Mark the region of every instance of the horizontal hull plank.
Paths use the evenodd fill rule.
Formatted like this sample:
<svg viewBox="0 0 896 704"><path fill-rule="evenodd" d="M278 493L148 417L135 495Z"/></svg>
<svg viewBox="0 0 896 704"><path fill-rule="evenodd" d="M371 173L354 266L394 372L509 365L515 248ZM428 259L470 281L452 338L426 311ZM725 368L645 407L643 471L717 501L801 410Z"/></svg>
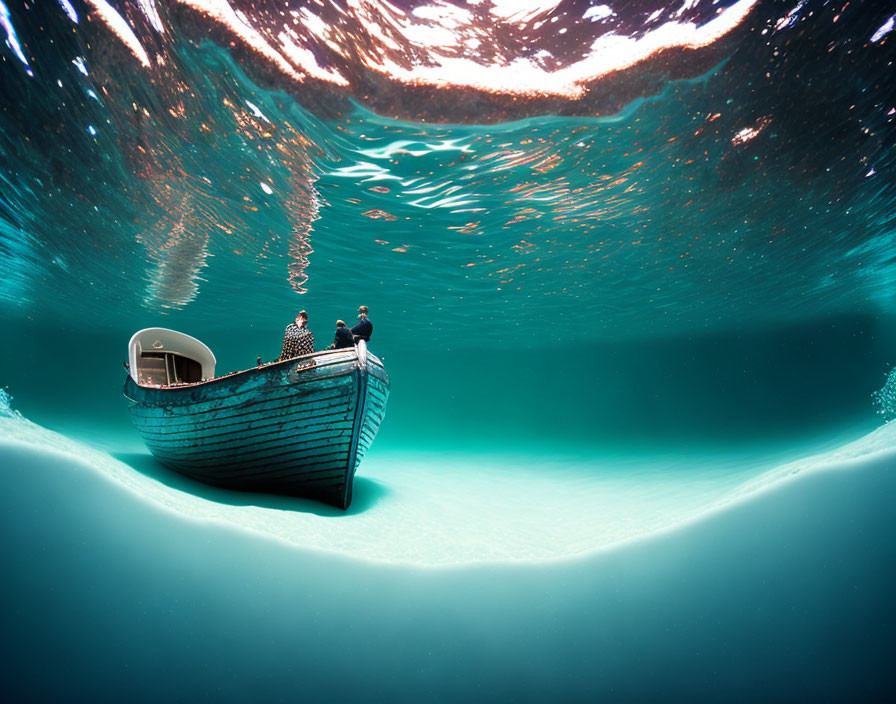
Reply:
<svg viewBox="0 0 896 704"><path fill-rule="evenodd" d="M237 445L243 442L257 442L263 438L275 437L281 435L298 435L306 433L337 431L347 427L351 427L352 421L345 413L339 412L331 415L317 417L313 423L301 422L295 424L289 423L272 424L259 428L249 428L242 431L233 431L229 433L214 433L210 435L206 435L199 430L185 438L177 437L170 438L163 435L152 436L148 434L143 436L144 441L160 444L165 444L176 447L208 447L218 445Z"/></svg>
<svg viewBox="0 0 896 704"><path fill-rule="evenodd" d="M368 400L368 411L367 415L371 415L377 417L383 417L385 414L385 402L376 400Z"/></svg>
<svg viewBox="0 0 896 704"><path fill-rule="evenodd" d="M196 452L219 453L223 451L234 451L243 448L249 450L280 445L288 446L313 445L324 443L340 443L351 433L352 427L349 420L340 423L323 427L297 428L287 428L281 432L267 432L263 434L234 436L230 442L222 442L220 438L204 443L202 438L175 441L163 438L144 438L147 445L159 450L177 453L187 451Z"/></svg>
<svg viewBox="0 0 896 704"><path fill-rule="evenodd" d="M336 467L334 466L329 468L323 465L303 470L297 471L293 468L285 467L270 467L265 469L263 473L257 473L255 476L266 479L277 481L286 479L294 475L308 481L321 481L328 480L344 482L346 477L346 464L343 458L341 466Z"/></svg>
<svg viewBox="0 0 896 704"><path fill-rule="evenodd" d="M247 442L253 442L255 438L262 438L274 435L292 436L337 430L352 422L352 418L341 410L325 416L295 418L251 426L237 427L221 432L213 432L207 433L201 428L185 433L142 433L144 440L148 442L171 446L187 446L224 444L239 444L241 438L245 438Z"/></svg>
<svg viewBox="0 0 896 704"><path fill-rule="evenodd" d="M380 413L381 414L368 414L364 420L361 430L362 433L367 433L371 435L375 435L381 425L384 414Z"/></svg>
<svg viewBox="0 0 896 704"><path fill-rule="evenodd" d="M232 443L211 445L194 442L190 444L182 442L168 442L146 441L148 446L154 451L171 453L175 455L187 453L214 455L227 452L231 453L242 450L253 451L257 448L262 448L278 446L312 446L324 443L336 445L346 442L345 438L351 433L351 427L347 422L336 428L314 429L303 432L298 431L261 437L241 438Z"/></svg>
<svg viewBox="0 0 896 704"><path fill-rule="evenodd" d="M345 376L340 378L340 383L333 383L313 389L304 389L291 385L248 390L244 396L234 396L201 400L185 403L175 403L163 396L160 400L140 402L136 407L138 415L148 417L189 416L233 409L246 409L280 400L294 400L307 396L312 398L314 393L338 395L347 393L354 385L350 376Z"/></svg>
<svg viewBox="0 0 896 704"><path fill-rule="evenodd" d="M362 428L360 435L360 441L363 443L368 443L372 441L375 436L378 429L377 424L369 424Z"/></svg>
<svg viewBox="0 0 896 704"><path fill-rule="evenodd" d="M344 475L346 470L346 461L344 457L340 461L320 462L303 464L285 461L266 464L262 463L234 466L230 465L218 468L198 467L186 462L180 465L181 469L195 473L202 473L208 476L214 476L224 480L240 478L274 476L299 476L309 479L322 477L326 474L337 474Z"/></svg>
<svg viewBox="0 0 896 704"><path fill-rule="evenodd" d="M173 461L188 461L195 464L205 463L210 465L230 464L261 460L269 460L276 457L291 457L297 460L324 454L345 454L349 446L345 435L338 437L326 437L300 444L289 442L260 446L246 446L217 452L213 454L199 450L187 449L189 450L156 447L152 448L153 455Z"/></svg>
<svg viewBox="0 0 896 704"><path fill-rule="evenodd" d="M137 406L131 411L135 416L150 422L166 422L173 418L182 418L186 420L196 420L206 416L210 418L224 418L255 413L264 413L281 408L287 408L293 405L310 405L320 403L327 403L346 398L349 385L319 390L313 394L294 394L282 392L260 395L251 402L233 403L225 405L217 404L193 404L186 413L181 407L151 407Z"/></svg>
<svg viewBox="0 0 896 704"><path fill-rule="evenodd" d="M226 451L209 452L202 448L175 448L155 447L149 448L154 455L173 461L182 461L205 462L209 464L229 464L267 458L282 454L298 457L324 452L336 453L344 452L350 445L344 436L313 439L308 446L301 443L279 443L268 446L259 445L234 447Z"/></svg>
<svg viewBox="0 0 896 704"><path fill-rule="evenodd" d="M332 403L308 406L300 405L288 405L275 409L270 413L253 413L242 416L229 416L225 418L210 418L206 420L188 420L172 417L165 421L155 420L148 423L141 419L134 421L146 436L166 436L173 437L179 434L190 434L201 433L205 435L222 434L241 428L257 428L278 423L300 423L304 420L310 420L323 413L341 412L348 415L352 409L341 399Z"/></svg>

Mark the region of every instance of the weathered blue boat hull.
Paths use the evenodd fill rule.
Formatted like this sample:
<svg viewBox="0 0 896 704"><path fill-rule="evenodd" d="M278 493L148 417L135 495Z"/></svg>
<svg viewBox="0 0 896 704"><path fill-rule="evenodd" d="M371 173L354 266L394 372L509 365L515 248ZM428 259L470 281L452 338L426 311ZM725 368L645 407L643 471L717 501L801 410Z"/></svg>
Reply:
<svg viewBox="0 0 896 704"><path fill-rule="evenodd" d="M345 508L351 504L354 471L372 443L384 416L390 380L380 360L361 347L310 354L194 384L156 387L137 384L129 375L123 392L132 402L130 410L133 422L154 457L181 473L207 483L238 489L295 493Z"/></svg>

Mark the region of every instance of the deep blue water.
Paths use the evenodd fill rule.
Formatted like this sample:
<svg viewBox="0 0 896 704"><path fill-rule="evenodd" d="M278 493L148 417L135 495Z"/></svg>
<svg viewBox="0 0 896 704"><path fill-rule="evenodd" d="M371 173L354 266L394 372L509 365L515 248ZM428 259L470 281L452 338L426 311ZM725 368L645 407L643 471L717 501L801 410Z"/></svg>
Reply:
<svg viewBox="0 0 896 704"><path fill-rule="evenodd" d="M896 339L893 33L896 5L885 2L487 0L476 2L118 0L0 1L0 388L0 470L4 555L2 691L17 700L78 699L557 699L883 699L891 694L894 440ZM121 389L128 338L139 328L162 325L196 336L214 349L221 373L277 356L284 325L306 308L319 350L362 302L376 325L372 345L393 379L386 421L356 480L354 505L347 515L302 499L227 492L195 484L155 464L131 427Z"/></svg>

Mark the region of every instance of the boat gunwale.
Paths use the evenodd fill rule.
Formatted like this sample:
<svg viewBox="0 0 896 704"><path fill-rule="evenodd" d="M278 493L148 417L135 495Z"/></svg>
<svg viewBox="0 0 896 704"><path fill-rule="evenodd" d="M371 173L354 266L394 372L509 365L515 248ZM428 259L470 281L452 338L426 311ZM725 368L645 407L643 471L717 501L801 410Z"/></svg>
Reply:
<svg viewBox="0 0 896 704"><path fill-rule="evenodd" d="M209 379L196 382L173 385L146 385L138 383L129 374L128 377L136 388L152 392L171 392L186 391L219 383L256 372L273 370L279 366L286 365L299 361L316 360L322 357L339 355L341 357L346 354L347 350L344 348L336 350L323 350L287 359L268 363L233 372ZM296 370L299 374L308 371L344 363L350 365L345 371L330 375L335 376L347 375L354 372L360 362L356 346L345 358L327 360L324 364L315 364ZM368 352L368 366L372 360L377 367L385 373L385 368L381 361L373 354ZM136 403L145 403L134 399L128 398Z"/></svg>
<svg viewBox="0 0 896 704"><path fill-rule="evenodd" d="M274 424L268 424L255 428L249 429L244 433L237 433L233 432L209 434L201 436L203 440L202 444L188 445L179 442L180 439L176 438L166 441L156 439L165 435L150 438L143 436L145 443L163 447L182 447L185 451L191 448L212 448L218 445L225 445L230 442L241 439L250 440L277 433L282 433L282 429L271 429ZM354 421L345 414L330 413L325 417L338 419L303 425L303 430L306 434L309 428L333 428L341 423L350 424ZM311 432L324 432L324 430L316 430Z"/></svg>

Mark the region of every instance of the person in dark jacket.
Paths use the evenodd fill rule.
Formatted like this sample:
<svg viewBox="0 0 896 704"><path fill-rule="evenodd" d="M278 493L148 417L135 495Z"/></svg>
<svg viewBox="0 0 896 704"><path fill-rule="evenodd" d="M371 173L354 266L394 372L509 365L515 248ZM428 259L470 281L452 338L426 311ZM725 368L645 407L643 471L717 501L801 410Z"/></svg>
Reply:
<svg viewBox="0 0 896 704"><path fill-rule="evenodd" d="M359 307L358 315L359 321L351 329L354 341L362 340L369 342L374 327L368 317L368 307L363 305Z"/></svg>
<svg viewBox="0 0 896 704"><path fill-rule="evenodd" d="M354 345L354 339L352 333L342 320L337 320L334 342L330 347L330 349L336 349L349 348Z"/></svg>

